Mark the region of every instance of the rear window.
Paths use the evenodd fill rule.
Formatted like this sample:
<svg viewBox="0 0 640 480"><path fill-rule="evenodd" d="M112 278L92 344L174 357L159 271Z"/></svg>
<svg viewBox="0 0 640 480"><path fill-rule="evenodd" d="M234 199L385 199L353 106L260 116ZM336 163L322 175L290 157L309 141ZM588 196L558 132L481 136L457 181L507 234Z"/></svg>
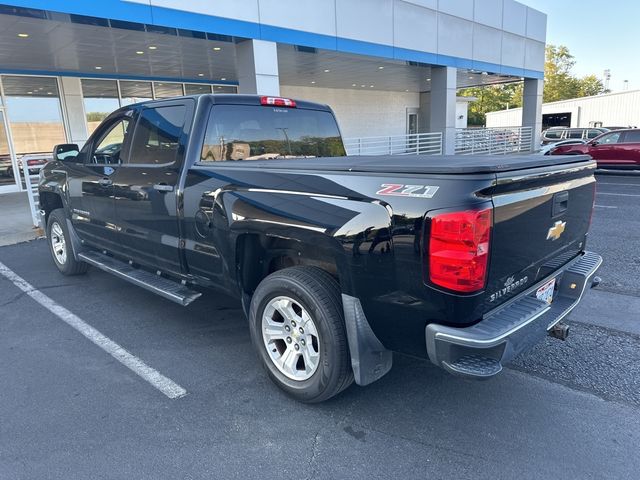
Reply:
<svg viewBox="0 0 640 480"><path fill-rule="evenodd" d="M345 151L335 119L330 112L292 108L238 105L217 105L212 108L208 122L206 135L201 154L201 162L222 161L260 160L292 158L345 156Z"/></svg>
<svg viewBox="0 0 640 480"><path fill-rule="evenodd" d="M640 143L640 130L636 130L638 131L629 131L625 132L624 139L624 143Z"/></svg>

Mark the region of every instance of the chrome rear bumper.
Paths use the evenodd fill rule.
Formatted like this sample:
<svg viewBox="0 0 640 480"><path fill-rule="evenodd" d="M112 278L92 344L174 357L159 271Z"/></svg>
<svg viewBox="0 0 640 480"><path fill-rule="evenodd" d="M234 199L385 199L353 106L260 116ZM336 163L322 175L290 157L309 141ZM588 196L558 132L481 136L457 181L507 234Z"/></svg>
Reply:
<svg viewBox="0 0 640 480"><path fill-rule="evenodd" d="M464 328L457 328L436 324L429 324L426 328L426 342L429 359L435 364L456 375L475 378L488 378L500 372L503 364L540 341L550 329L568 315L580 301L587 288L591 286L596 273L602 262L602 257L592 252L585 252L581 257L560 268L530 289L487 316L477 324ZM551 304L535 298L535 288L556 277L556 290Z"/></svg>

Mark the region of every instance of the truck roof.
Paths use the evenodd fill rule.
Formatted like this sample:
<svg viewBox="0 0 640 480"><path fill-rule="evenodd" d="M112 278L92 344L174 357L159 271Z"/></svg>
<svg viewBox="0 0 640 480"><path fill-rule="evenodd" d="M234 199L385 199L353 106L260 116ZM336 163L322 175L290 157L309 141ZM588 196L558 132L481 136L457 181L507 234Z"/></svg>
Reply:
<svg viewBox="0 0 640 480"><path fill-rule="evenodd" d="M240 105L251 105L260 106L261 98L266 96L264 95L233 94L202 94L198 95L191 95L161 99L150 100L129 105L122 108L129 108L133 106L146 105L150 105L158 103L188 98L200 101L205 97L209 98L213 104ZM303 100L293 99L296 104L296 108L319 110L326 111L332 111L328 105Z"/></svg>

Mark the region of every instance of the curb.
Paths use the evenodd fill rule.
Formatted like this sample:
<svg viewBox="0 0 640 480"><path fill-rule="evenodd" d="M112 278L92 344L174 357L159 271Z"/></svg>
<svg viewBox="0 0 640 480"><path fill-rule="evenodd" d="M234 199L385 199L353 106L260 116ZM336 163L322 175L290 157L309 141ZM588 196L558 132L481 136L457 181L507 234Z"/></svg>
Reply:
<svg viewBox="0 0 640 480"><path fill-rule="evenodd" d="M631 170L619 169L615 170L611 169L596 169L596 175L602 175L625 176L640 176L640 170Z"/></svg>

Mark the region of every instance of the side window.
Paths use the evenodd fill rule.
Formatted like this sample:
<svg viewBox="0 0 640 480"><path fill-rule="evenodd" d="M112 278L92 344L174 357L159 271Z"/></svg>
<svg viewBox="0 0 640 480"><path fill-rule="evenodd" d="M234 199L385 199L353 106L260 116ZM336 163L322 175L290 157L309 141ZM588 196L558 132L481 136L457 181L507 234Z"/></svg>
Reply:
<svg viewBox="0 0 640 480"><path fill-rule="evenodd" d="M185 121L186 106L181 105L150 108L145 108L141 114L134 132L129 163L134 164L166 165L176 161L179 148L179 141Z"/></svg>
<svg viewBox="0 0 640 480"><path fill-rule="evenodd" d="M584 130L578 129L573 129L575 130L569 130L567 133L567 137L565 138L572 139L582 139L583 131Z"/></svg>
<svg viewBox="0 0 640 480"><path fill-rule="evenodd" d="M601 137L599 141L598 140L598 144L614 144L618 143L620 138L621 132L614 132Z"/></svg>
<svg viewBox="0 0 640 480"><path fill-rule="evenodd" d="M623 139L623 143L640 143L640 130L636 130L632 131L626 131Z"/></svg>
<svg viewBox="0 0 640 480"><path fill-rule="evenodd" d="M89 161L95 164L105 164L110 165L122 163L121 152L130 123L130 118L125 118L117 120L94 144L95 146Z"/></svg>
<svg viewBox="0 0 640 480"><path fill-rule="evenodd" d="M592 139L600 135L602 132L598 130L594 130L592 129L588 131L587 137L588 139Z"/></svg>

